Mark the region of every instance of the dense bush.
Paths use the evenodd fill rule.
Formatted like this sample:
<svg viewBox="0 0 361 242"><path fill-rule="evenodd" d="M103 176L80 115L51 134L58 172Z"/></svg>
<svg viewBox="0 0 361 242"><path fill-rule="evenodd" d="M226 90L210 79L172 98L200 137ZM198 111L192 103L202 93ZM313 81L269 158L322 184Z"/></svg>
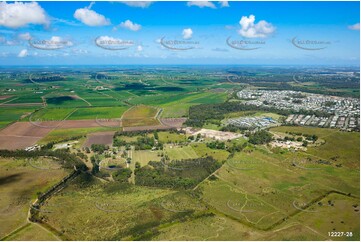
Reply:
<svg viewBox="0 0 361 242"><path fill-rule="evenodd" d="M269 143L272 139L272 134L265 130L260 130L262 131L257 131L249 136L249 142L253 144L264 144Z"/></svg>
<svg viewBox="0 0 361 242"><path fill-rule="evenodd" d="M113 179L116 181L124 183L128 182L128 180L131 176L132 173L131 169L127 168L123 168L121 169L116 171L112 173Z"/></svg>
<svg viewBox="0 0 361 242"><path fill-rule="evenodd" d="M222 165L211 157L207 157L203 158L180 160L174 160L166 164L164 159L160 162L151 161L147 166L142 167L135 170L136 180L136 185L176 188L183 189L188 189L193 187L212 173Z"/></svg>

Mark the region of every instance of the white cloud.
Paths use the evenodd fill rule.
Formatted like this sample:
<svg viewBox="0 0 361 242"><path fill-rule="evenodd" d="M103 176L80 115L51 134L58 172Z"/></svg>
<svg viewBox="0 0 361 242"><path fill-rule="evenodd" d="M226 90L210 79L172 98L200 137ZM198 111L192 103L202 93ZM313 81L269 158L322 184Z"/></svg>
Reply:
<svg viewBox="0 0 361 242"><path fill-rule="evenodd" d="M128 29L133 31L137 31L141 29L141 25L131 22L133 21L127 20L126 21L121 23L120 26L120 27Z"/></svg>
<svg viewBox="0 0 361 242"><path fill-rule="evenodd" d="M137 51L140 52L143 50L143 47L140 45L137 46Z"/></svg>
<svg viewBox="0 0 361 242"><path fill-rule="evenodd" d="M248 16L250 17L244 16L242 17L239 23L241 25L241 29L239 30L239 34L244 37L251 38L264 38L271 34L275 31L275 27L271 24L263 20L262 20L255 24L255 16L253 15Z"/></svg>
<svg viewBox="0 0 361 242"><path fill-rule="evenodd" d="M229 7L229 5L228 1L219 1L219 3L222 9L224 7Z"/></svg>
<svg viewBox="0 0 361 242"><path fill-rule="evenodd" d="M146 8L150 6L153 2L154 1L121 1L121 3L125 4L131 7L135 7Z"/></svg>
<svg viewBox="0 0 361 242"><path fill-rule="evenodd" d="M348 26L349 29L352 30L360 30L360 23L356 23L356 24Z"/></svg>
<svg viewBox="0 0 361 242"><path fill-rule="evenodd" d="M17 28L26 26L30 24L37 24L41 25L48 26L50 22L47 16L45 11L38 3L34 2L24 3L20 2L16 2L7 4L6 2L0 2L0 26L3 26L11 28Z"/></svg>
<svg viewBox="0 0 361 242"><path fill-rule="evenodd" d="M110 24L110 20L106 18L102 15L90 9L94 5L94 3L93 1L88 7L81 8L76 10L74 14L74 18L89 26L103 26L108 25Z"/></svg>
<svg viewBox="0 0 361 242"><path fill-rule="evenodd" d="M31 36L29 32L25 32L27 33L20 34L19 33L18 38L22 40L27 40L31 39Z"/></svg>
<svg viewBox="0 0 361 242"><path fill-rule="evenodd" d="M25 49L24 49L20 51L18 55L18 57L22 58L27 56L28 55L28 51Z"/></svg>
<svg viewBox="0 0 361 242"><path fill-rule="evenodd" d="M188 39L192 38L192 36L193 32L191 28L186 28L188 29L183 29L182 36L183 34L183 39Z"/></svg>
<svg viewBox="0 0 361 242"><path fill-rule="evenodd" d="M215 9L216 7L212 2L208 1L189 1L188 3L187 1L187 6L196 6L202 8L207 7Z"/></svg>

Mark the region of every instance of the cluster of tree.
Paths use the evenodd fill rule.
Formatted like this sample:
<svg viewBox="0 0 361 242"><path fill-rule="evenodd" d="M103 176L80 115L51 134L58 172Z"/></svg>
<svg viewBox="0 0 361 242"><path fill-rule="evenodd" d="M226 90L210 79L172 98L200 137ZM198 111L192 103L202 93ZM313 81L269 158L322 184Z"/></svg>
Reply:
<svg viewBox="0 0 361 242"><path fill-rule="evenodd" d="M129 178L131 177L132 171L131 169L127 168L124 168L120 169L112 173L113 179L118 182L125 183L127 183Z"/></svg>
<svg viewBox="0 0 361 242"><path fill-rule="evenodd" d="M191 159L179 160L175 160L166 163L165 158L160 162L153 161L149 162L147 166L141 167L136 164L135 174L136 176L136 185L148 186L163 187L173 188L180 189L189 189L193 187L198 183L204 179L220 167L221 163L217 162L211 157L206 157L204 158Z"/></svg>
<svg viewBox="0 0 361 242"><path fill-rule="evenodd" d="M223 150L226 149L226 145L225 142L221 142L217 140L212 142L207 143L207 147L211 148L212 149L219 149Z"/></svg>
<svg viewBox="0 0 361 242"><path fill-rule="evenodd" d="M148 150L153 148L154 147L159 150L163 149L163 144L157 140L158 136L158 135L155 131L154 136L155 137L149 137L143 133L140 138L139 136L136 141L128 142L125 141L120 139L119 137L115 137L113 140L113 145L116 146L126 146L126 150L128 147L128 150L132 144L134 146L136 150Z"/></svg>
<svg viewBox="0 0 361 242"><path fill-rule="evenodd" d="M76 155L82 159L87 161L88 158L87 155L81 152L78 152Z"/></svg>
<svg viewBox="0 0 361 242"><path fill-rule="evenodd" d="M114 134L114 138L116 138L118 136L125 136L132 137L141 135L145 135L156 132L163 131L165 130L138 130L136 131L119 131ZM185 131L179 131L175 128L171 128L173 129L166 130L169 132L174 133L181 133Z"/></svg>
<svg viewBox="0 0 361 242"><path fill-rule="evenodd" d="M278 139L276 140L283 141L295 141L302 142L303 140L303 138L302 137L298 137L296 138L292 136L291 137L287 136L286 136L282 139Z"/></svg>
<svg viewBox="0 0 361 242"><path fill-rule="evenodd" d="M269 132L265 130L260 130L249 134L249 142L253 144L264 144L268 143L273 140L272 139L273 135Z"/></svg>
<svg viewBox="0 0 361 242"><path fill-rule="evenodd" d="M100 169L99 168L100 159L99 155L95 154L94 156L91 156L90 160L92 164L92 168L91 173L94 175L98 173Z"/></svg>
<svg viewBox="0 0 361 242"><path fill-rule="evenodd" d="M32 81L37 82L49 82L64 81L65 79L65 77L59 75L56 75L52 76L44 76L36 77L32 77L30 81L30 78L24 79L24 82L27 83L32 83Z"/></svg>
<svg viewBox="0 0 361 242"><path fill-rule="evenodd" d="M61 150L54 150L56 151L48 150L39 150L33 151L17 150L13 151L7 150L0 150L0 157L9 157L30 158L37 158L43 156L45 156L54 157L60 160L64 161L66 161L61 163L62 167L66 169L73 169L74 167L78 170L83 170L83 171L87 170L87 167L77 155Z"/></svg>
<svg viewBox="0 0 361 242"><path fill-rule="evenodd" d="M95 152L99 154L103 154L104 152L105 151L109 149L109 146L107 146L103 144L93 144L91 145L91 149L94 153Z"/></svg>
<svg viewBox="0 0 361 242"><path fill-rule="evenodd" d="M295 136L303 136L307 139L306 140L314 142L318 140L318 136L314 134L304 134L300 132L285 132L288 134ZM293 141L296 139L293 137L287 137L286 135L285 140L289 140ZM303 139L301 140L300 137L295 140L300 141L302 141ZM298 140L299 138L300 140Z"/></svg>
<svg viewBox="0 0 361 242"><path fill-rule="evenodd" d="M200 140L202 138L201 135L202 134L198 134L195 136L192 135L188 137L188 140L191 141L196 141L196 142Z"/></svg>
<svg viewBox="0 0 361 242"><path fill-rule="evenodd" d="M250 127L246 127L242 126L243 127L236 126L232 124L227 124L229 125L224 126L220 129L221 131L230 132L236 132L243 131L251 129Z"/></svg>
<svg viewBox="0 0 361 242"><path fill-rule="evenodd" d="M307 140L314 142L318 140L318 136L313 134L313 135L306 134L302 135L306 137L306 141Z"/></svg>
<svg viewBox="0 0 361 242"><path fill-rule="evenodd" d="M233 153L240 152L245 148L247 147L248 143L249 142L244 142L246 143L240 144L233 143L232 145L227 147L227 151L231 153L231 156L235 154Z"/></svg>
<svg viewBox="0 0 361 242"><path fill-rule="evenodd" d="M113 146L117 147L124 146L128 143L127 142L123 140L118 137L117 137L113 139Z"/></svg>
<svg viewBox="0 0 361 242"><path fill-rule="evenodd" d="M137 138L137 141L131 143L135 148L137 150L148 150L154 148L152 147L157 147L158 149L162 149L163 147L163 145L155 140L154 137L142 136Z"/></svg>

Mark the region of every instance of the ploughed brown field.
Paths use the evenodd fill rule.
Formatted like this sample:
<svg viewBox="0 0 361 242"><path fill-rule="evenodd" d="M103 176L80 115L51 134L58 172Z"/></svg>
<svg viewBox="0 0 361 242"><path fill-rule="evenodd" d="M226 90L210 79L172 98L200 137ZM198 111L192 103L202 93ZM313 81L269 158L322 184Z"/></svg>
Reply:
<svg viewBox="0 0 361 242"><path fill-rule="evenodd" d="M115 133L115 131L108 131L104 132L99 132L87 135L87 140L86 140L83 146L85 147L89 147L90 148L92 144L102 144L110 146L113 142L113 137Z"/></svg>
<svg viewBox="0 0 361 242"><path fill-rule="evenodd" d="M161 123L166 126L174 128L178 128L182 127L183 123L188 119L186 118L164 118L160 119Z"/></svg>
<svg viewBox="0 0 361 242"><path fill-rule="evenodd" d="M0 98L0 100L4 100L9 98L13 96L14 95L1 95Z"/></svg>
<svg viewBox="0 0 361 242"><path fill-rule="evenodd" d="M46 136L49 132L55 129L87 128L98 127L120 127L120 121L88 120L66 120L64 121L51 121L34 123L30 122L17 122L10 125L0 131L0 149L7 149L11 150L22 149L33 145L42 138Z"/></svg>

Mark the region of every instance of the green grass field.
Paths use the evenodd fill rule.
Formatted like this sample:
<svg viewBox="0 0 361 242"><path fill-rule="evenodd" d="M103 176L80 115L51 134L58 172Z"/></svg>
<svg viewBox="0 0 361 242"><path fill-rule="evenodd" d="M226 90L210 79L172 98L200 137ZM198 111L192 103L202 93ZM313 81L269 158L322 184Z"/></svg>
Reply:
<svg viewBox="0 0 361 242"><path fill-rule="evenodd" d="M185 142L187 140L187 136L183 134L172 133L168 132L158 132L159 140L160 142L165 143L176 143Z"/></svg>
<svg viewBox="0 0 361 242"><path fill-rule="evenodd" d="M158 155L159 152L158 151L142 150L134 150L136 151L132 151L132 159L134 163L137 162L138 162L143 166L147 165L149 161L160 161L161 157L159 156Z"/></svg>
<svg viewBox="0 0 361 242"><path fill-rule="evenodd" d="M167 154L171 160L192 159L197 158L198 156L191 146L182 146L166 145L164 149L165 154Z"/></svg>
<svg viewBox="0 0 361 242"><path fill-rule="evenodd" d="M98 118L101 119L105 119L120 118L124 112L129 108L125 106L121 106L119 107L94 107L82 108L78 108L77 111L72 114L68 119L69 120L77 120L90 119L94 119Z"/></svg>
<svg viewBox="0 0 361 242"><path fill-rule="evenodd" d="M0 128L1 128L12 122L19 120L31 114L31 113L39 107L0 107Z"/></svg>
<svg viewBox="0 0 361 242"><path fill-rule="evenodd" d="M46 108L39 110L39 111L32 114L29 118L30 119L34 121L39 120L45 121L62 120L66 119L72 112L76 111L76 108Z"/></svg>

